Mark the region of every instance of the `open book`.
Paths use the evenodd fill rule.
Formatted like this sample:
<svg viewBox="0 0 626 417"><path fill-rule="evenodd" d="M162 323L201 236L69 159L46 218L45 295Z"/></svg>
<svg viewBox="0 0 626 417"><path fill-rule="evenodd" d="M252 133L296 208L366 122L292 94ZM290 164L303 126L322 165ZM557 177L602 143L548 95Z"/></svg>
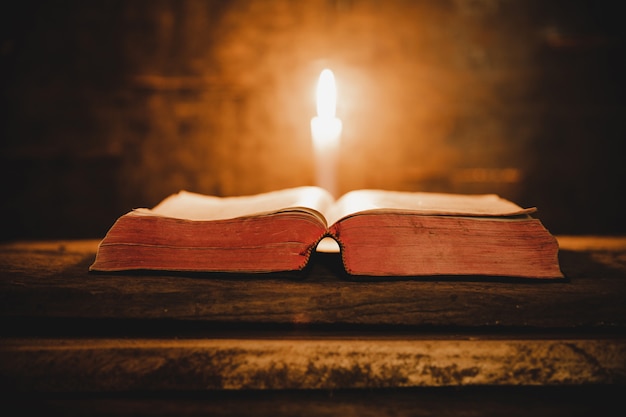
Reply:
<svg viewBox="0 0 626 417"><path fill-rule="evenodd" d="M355 275L388 276L461 275L509 276L535 278L563 278L558 261L558 243L537 218L531 216L535 208L525 209L495 195L469 195L371 190L351 191L335 201L329 193L319 187L298 187L258 195L235 197L214 197L183 191L168 197L152 209L140 208L121 216L114 224L100 243L92 271L156 270L169 271L270 272L304 269L321 239L330 237L338 243L346 272Z"/></svg>

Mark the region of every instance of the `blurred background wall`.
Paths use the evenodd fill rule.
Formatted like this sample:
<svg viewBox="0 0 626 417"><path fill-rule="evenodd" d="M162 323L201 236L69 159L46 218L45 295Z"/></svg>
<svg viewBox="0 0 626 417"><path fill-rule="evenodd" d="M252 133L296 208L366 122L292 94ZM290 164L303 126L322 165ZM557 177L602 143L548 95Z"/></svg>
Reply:
<svg viewBox="0 0 626 417"><path fill-rule="evenodd" d="M626 36L619 2L571 0L291 0L199 0L15 1L0 14L0 160L2 184L1 222L2 238L101 238L118 216L135 207L150 207L179 189L225 196L247 194L313 183L312 147L309 121L315 114L314 88L321 69L332 68L338 83L337 115L343 122L339 191L363 188L479 193L496 192L525 206L538 206L538 215L553 233L626 233L624 216L626 116Z"/></svg>

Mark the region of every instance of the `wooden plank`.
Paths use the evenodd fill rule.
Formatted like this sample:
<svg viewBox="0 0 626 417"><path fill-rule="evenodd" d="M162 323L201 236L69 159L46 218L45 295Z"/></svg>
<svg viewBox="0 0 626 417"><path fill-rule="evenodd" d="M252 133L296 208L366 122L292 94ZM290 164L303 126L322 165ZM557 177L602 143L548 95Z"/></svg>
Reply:
<svg viewBox="0 0 626 417"><path fill-rule="evenodd" d="M468 386L626 384L626 339L482 338L449 339L445 338L378 338L251 339L247 338L203 339L5 339L0 346L0 379L2 388L21 391L70 392L93 391L193 391L204 390L389 388L431 386Z"/></svg>
<svg viewBox="0 0 626 417"><path fill-rule="evenodd" d="M535 280L511 280L480 277L444 277L393 279L355 278L345 274L337 257L331 254L317 254L308 270L292 273L249 275L217 274L144 274L91 274L86 271L94 256L98 241L20 242L0 245L0 318L13 323L15 318L47 319L159 320L192 321L233 325L281 324L292 326L341 325L352 326L437 326L502 328L509 327L555 329L594 329L623 331L626 323L626 244L623 238L611 240L567 237L561 251L561 266L569 280L554 282Z"/></svg>

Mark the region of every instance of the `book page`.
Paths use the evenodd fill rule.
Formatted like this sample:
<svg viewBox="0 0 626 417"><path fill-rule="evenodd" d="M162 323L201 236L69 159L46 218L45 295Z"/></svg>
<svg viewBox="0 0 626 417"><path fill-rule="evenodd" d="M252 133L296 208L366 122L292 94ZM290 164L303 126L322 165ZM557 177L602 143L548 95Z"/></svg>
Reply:
<svg viewBox="0 0 626 417"><path fill-rule="evenodd" d="M152 209L143 208L132 211L138 215L157 215L168 217L191 220L220 220L277 213L287 211L300 211L310 213L319 218L322 222L326 223L323 214L332 203L333 199L329 193L320 187L299 187L248 196L220 197L206 195L185 191L169 196Z"/></svg>
<svg viewBox="0 0 626 417"><path fill-rule="evenodd" d="M341 197L327 213L328 223L332 224L340 219L357 213L375 210L379 212L402 212L429 215L482 216L509 216L529 214L536 211L536 208L529 208L525 209L510 201L493 194L472 195L439 193L389 191L384 190L357 190L348 193Z"/></svg>

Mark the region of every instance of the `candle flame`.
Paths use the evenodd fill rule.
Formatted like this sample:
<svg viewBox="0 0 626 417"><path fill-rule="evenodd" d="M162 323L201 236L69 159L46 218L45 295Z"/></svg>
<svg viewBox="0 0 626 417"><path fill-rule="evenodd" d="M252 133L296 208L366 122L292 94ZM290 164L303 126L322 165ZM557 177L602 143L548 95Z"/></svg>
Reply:
<svg viewBox="0 0 626 417"><path fill-rule="evenodd" d="M335 116L337 95L335 81L332 71L328 69L324 69L320 75L317 87L317 117L311 118L311 130L315 155L316 184L331 193L331 195L336 196L336 170L338 161L339 149L339 141L342 129L342 123L340 119Z"/></svg>
<svg viewBox="0 0 626 417"><path fill-rule="evenodd" d="M337 96L335 80L333 72L328 69L324 69L320 75L317 87L317 113L320 118L334 118L336 110L336 100Z"/></svg>

